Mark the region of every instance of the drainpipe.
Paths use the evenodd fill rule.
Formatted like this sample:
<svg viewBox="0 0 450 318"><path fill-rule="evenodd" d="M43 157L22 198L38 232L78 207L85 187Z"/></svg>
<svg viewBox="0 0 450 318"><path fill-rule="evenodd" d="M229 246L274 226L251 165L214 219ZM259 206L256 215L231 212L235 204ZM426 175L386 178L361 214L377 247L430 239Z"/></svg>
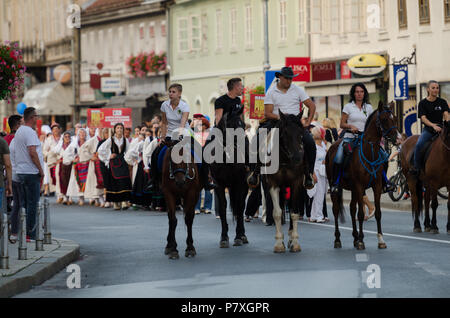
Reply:
<svg viewBox="0 0 450 318"><path fill-rule="evenodd" d="M264 72L268 70L270 70L271 66L270 67L269 52L269 36L268 15L268 0L263 0L264 12L264 34L265 54L265 59L263 65L263 70Z"/></svg>
<svg viewBox="0 0 450 318"><path fill-rule="evenodd" d="M167 2L166 3L166 50L167 64L167 68L168 74L166 74L166 91L167 89L169 80L171 76L171 51L173 51L169 49L171 44L171 34L170 13L170 6L174 3L171 1Z"/></svg>

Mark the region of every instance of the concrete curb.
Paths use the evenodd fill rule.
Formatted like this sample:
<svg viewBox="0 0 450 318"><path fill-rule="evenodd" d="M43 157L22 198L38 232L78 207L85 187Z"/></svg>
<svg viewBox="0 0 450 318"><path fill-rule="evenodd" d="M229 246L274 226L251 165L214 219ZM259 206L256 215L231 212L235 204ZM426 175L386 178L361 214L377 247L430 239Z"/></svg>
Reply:
<svg viewBox="0 0 450 318"><path fill-rule="evenodd" d="M27 291L33 287L41 284L52 277L70 264L78 259L80 255L80 248L79 244L68 240L55 239L52 241L57 241L60 247L48 254L38 259L33 263L13 275L9 277L5 277L0 280L0 298L8 298Z"/></svg>

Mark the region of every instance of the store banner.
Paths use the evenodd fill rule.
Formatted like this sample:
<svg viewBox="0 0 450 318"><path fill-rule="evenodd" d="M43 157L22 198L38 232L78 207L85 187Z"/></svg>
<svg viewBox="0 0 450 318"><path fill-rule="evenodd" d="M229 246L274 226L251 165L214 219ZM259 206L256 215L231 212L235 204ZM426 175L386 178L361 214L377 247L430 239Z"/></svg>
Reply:
<svg viewBox="0 0 450 318"><path fill-rule="evenodd" d="M285 61L285 66L290 67L293 69L294 74L299 75L292 80L295 82L310 82L311 70L310 62L310 58L308 57L287 57Z"/></svg>
<svg viewBox="0 0 450 318"><path fill-rule="evenodd" d="M313 81L318 81L335 80L336 78L336 63L334 62L330 62L328 63L324 63L312 64L311 68L312 70L312 77Z"/></svg>
<svg viewBox="0 0 450 318"><path fill-rule="evenodd" d="M122 123L127 128L132 128L132 108L122 108L118 109L110 108L104 108L102 109L88 109L87 112L88 127L99 128L113 128L116 123Z"/></svg>
<svg viewBox="0 0 450 318"><path fill-rule="evenodd" d="M249 114L250 119L255 119L260 120L264 118L264 101L265 95L257 94L251 94L250 99L250 116Z"/></svg>
<svg viewBox="0 0 450 318"><path fill-rule="evenodd" d="M265 90L266 94L267 92L272 85L275 80L275 73L278 72L279 72L279 70L277 71L266 71L265 74Z"/></svg>
<svg viewBox="0 0 450 318"><path fill-rule="evenodd" d="M347 61L341 61L340 64L340 79L351 79L351 72L349 66L347 65Z"/></svg>
<svg viewBox="0 0 450 318"><path fill-rule="evenodd" d="M394 76L394 99L397 100L408 100L409 98L409 94L408 71L408 65L395 65L393 66Z"/></svg>

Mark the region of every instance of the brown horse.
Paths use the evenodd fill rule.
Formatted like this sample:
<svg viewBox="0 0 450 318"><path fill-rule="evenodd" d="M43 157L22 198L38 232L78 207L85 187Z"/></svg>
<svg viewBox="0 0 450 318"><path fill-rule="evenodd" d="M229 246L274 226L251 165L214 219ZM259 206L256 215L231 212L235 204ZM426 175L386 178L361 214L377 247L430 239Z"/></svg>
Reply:
<svg viewBox="0 0 450 318"><path fill-rule="evenodd" d="M375 217L377 222L378 236L378 248L383 249L387 247L386 243L384 242L381 228L381 216L380 199L382 191L382 174L383 166L387 159L382 156L380 152L380 142L383 137L395 143L398 136L396 125L397 120L394 114L394 104L392 101L387 107L380 102L377 110L372 113L367 119L364 131L359 138L359 143L351 155L350 164L344 168L343 176L340 179L340 188L338 194L331 194L335 224L335 237L334 248L342 248L338 222L339 216L343 217L344 211L342 197L342 188L351 191L351 199L350 208L353 230L352 234L354 238L354 247L360 250L365 249L363 229L364 216L363 201L363 197L365 190L371 187L374 191L375 207ZM330 147L326 157L326 167L327 175L330 185L333 179L333 163L339 144L344 140L339 140ZM358 204L358 210L359 232L358 234L355 218Z"/></svg>
<svg viewBox="0 0 450 318"><path fill-rule="evenodd" d="M190 156L191 160L183 160L179 163L175 163L173 159L177 151L180 156L184 156L185 148L175 147L176 142L166 142L168 148L164 156L162 171L162 191L166 200L169 222L169 232L167 238L168 243L165 249L165 253L171 259L177 259L179 258L175 236L175 232L177 224L176 209L177 199L181 198L182 202L185 219L185 223L187 227L187 247L185 253L185 257L193 257L197 254L193 244L192 227L195 213L195 206L198 200L201 189L201 185L199 179L198 169L191 154Z"/></svg>
<svg viewBox="0 0 450 318"><path fill-rule="evenodd" d="M414 232L418 233L422 232L419 218L422 212L422 207L423 187L425 187L425 194L424 198L425 208L425 218L424 222L425 232L430 232L434 234L439 234L436 219L436 211L438 206L437 191L442 187L446 187L450 191L450 122L446 121L443 130L431 146L428 157L419 177L411 175L409 172L411 165L411 158L419 138L418 135L411 136L403 143L400 155L402 168L403 172L407 179L408 185L411 192L412 211L414 218ZM448 213L447 234L450 234L450 197L447 203ZM431 206L433 211L431 222L429 214L430 200L432 200Z"/></svg>

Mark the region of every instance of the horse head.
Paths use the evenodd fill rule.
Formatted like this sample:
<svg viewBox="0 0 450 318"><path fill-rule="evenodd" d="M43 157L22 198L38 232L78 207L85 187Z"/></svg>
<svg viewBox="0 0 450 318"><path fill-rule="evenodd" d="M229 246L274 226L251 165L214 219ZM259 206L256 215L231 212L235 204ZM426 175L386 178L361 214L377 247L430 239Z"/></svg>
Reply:
<svg viewBox="0 0 450 318"><path fill-rule="evenodd" d="M394 144L396 144L399 133L397 127L397 117L395 116L394 109L395 104L392 100L388 105L384 105L382 101L380 101L378 106L378 110L377 125L381 132L382 136Z"/></svg>
<svg viewBox="0 0 450 318"><path fill-rule="evenodd" d="M180 152L177 154L183 158L179 163L174 162L173 158L173 154L174 146L180 141L170 141L165 143L167 144L169 156L168 162L169 164L169 178L175 181L176 186L180 188L186 185L187 179L191 180L195 178L195 169L193 168L193 164L185 160L185 155L186 147L180 147L175 149ZM192 156L190 162L193 162Z"/></svg>
<svg viewBox="0 0 450 318"><path fill-rule="evenodd" d="M280 131L279 142L280 150L280 154L284 154L288 161L298 164L302 162L304 154L303 146L303 142L304 128L301 122L301 119L303 115L303 110L298 116L292 115L286 115L279 111L280 117L280 123L279 127Z"/></svg>

